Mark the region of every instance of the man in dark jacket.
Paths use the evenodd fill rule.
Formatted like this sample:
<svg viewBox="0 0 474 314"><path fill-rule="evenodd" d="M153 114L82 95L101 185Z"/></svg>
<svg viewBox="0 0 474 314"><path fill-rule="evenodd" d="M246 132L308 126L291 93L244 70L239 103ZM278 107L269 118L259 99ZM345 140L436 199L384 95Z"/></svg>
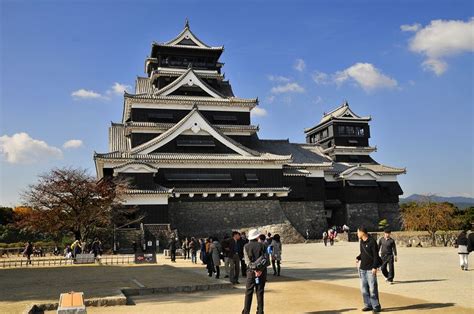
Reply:
<svg viewBox="0 0 474 314"><path fill-rule="evenodd" d="M264 314L264 290L267 277L267 271L266 267L262 270L257 270L251 269L251 264L266 253L265 245L257 241L260 233L258 230L254 229L249 232L248 240L250 241L244 246L244 257L247 265L246 286L244 308L241 314L248 314L250 313L254 289L257 297L257 314Z"/></svg>
<svg viewBox="0 0 474 314"><path fill-rule="evenodd" d="M391 238L391 229L386 228L384 232L384 237L380 238L378 242L378 245L380 249L380 254L383 262L381 268L383 275L390 284L393 284L393 281L395 273L394 266L394 262L397 262L397 253L396 244L393 238Z"/></svg>
<svg viewBox="0 0 474 314"><path fill-rule="evenodd" d="M176 257L177 243L177 239L173 237L170 242L169 246L171 262L176 262Z"/></svg>
<svg viewBox="0 0 474 314"><path fill-rule="evenodd" d="M236 231L232 231L232 237L229 241L228 250L230 273L230 282L234 284L239 284L238 277L239 279L240 261L241 245L240 236L240 232Z"/></svg>
<svg viewBox="0 0 474 314"><path fill-rule="evenodd" d="M358 237L360 241L360 253L356 258L359 271L359 275L361 282L361 288L364 304L362 311L369 311L380 312L381 310L378 293L377 274L377 268L380 267L379 262L378 247L375 239L368 235L367 229L364 227L359 227L357 231Z"/></svg>
<svg viewBox="0 0 474 314"><path fill-rule="evenodd" d="M31 241L28 241L26 245L23 253L27 258L27 264L32 264L31 260L31 256L33 253L33 246Z"/></svg>

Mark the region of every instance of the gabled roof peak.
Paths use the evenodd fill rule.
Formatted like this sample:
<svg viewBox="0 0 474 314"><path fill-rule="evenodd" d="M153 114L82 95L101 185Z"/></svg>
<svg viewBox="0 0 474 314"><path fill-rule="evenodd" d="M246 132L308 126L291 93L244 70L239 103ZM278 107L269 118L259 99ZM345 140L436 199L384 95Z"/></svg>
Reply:
<svg viewBox="0 0 474 314"><path fill-rule="evenodd" d="M223 50L223 46L217 47L213 47L206 44L202 41L191 31L188 18L186 18L184 28L175 38L171 40L161 44L153 41L153 45L162 46L168 46L184 48L191 48L212 49Z"/></svg>

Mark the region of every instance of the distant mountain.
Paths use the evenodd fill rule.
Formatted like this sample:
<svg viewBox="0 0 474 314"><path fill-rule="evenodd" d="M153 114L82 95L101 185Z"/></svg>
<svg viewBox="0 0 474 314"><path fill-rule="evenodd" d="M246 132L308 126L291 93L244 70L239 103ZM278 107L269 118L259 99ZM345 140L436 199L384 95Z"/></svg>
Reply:
<svg viewBox="0 0 474 314"><path fill-rule="evenodd" d="M437 196L432 196L430 197L433 202L448 202L453 204L459 208L462 209L472 206L474 206L474 198L458 196L449 197ZM418 194L413 194L405 198L400 198L400 203L414 202L418 202L426 200L426 196Z"/></svg>

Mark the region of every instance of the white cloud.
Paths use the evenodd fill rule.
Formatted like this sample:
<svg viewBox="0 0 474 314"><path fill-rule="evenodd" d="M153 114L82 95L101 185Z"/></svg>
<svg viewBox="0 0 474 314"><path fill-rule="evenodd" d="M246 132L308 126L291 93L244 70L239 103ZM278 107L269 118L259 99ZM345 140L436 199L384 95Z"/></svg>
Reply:
<svg viewBox="0 0 474 314"><path fill-rule="evenodd" d="M352 82L363 89L367 92L370 92L377 89L392 88L398 86L398 82L394 79L382 73L382 71L369 63L357 63L341 71L338 71L331 75L321 72L316 71L313 75L313 79L315 83L320 85L323 84L334 83L339 86L347 82Z"/></svg>
<svg viewBox="0 0 474 314"><path fill-rule="evenodd" d="M72 139L67 141L63 144L63 147L64 149L77 148L81 147L83 145L83 141L81 140L76 139Z"/></svg>
<svg viewBox="0 0 474 314"><path fill-rule="evenodd" d="M266 103L269 104L273 103L276 98L274 95L269 95L271 96L267 96L265 100Z"/></svg>
<svg viewBox="0 0 474 314"><path fill-rule="evenodd" d="M58 148L53 146L50 146L44 141L31 138L26 132L13 134L12 136L4 135L0 137L0 152L8 163L24 164L32 163L42 161L49 158L60 159L63 155L62 151Z"/></svg>
<svg viewBox="0 0 474 314"><path fill-rule="evenodd" d="M251 112L252 115L255 116L265 116L267 115L267 111L263 108L259 107L254 107Z"/></svg>
<svg viewBox="0 0 474 314"><path fill-rule="evenodd" d="M77 99L93 99L102 98L103 96L99 93L95 92L91 90L80 89L71 93L71 97L72 96Z"/></svg>
<svg viewBox="0 0 474 314"><path fill-rule="evenodd" d="M302 59L296 59L295 66L294 64L294 69L300 72L303 72L305 70L306 66L305 61Z"/></svg>
<svg viewBox="0 0 474 314"><path fill-rule="evenodd" d="M474 18L465 22L461 20L434 20L428 25L418 30L410 40L409 49L414 52L425 56L426 57L421 66L426 70L432 71L438 76L444 73L448 69L448 64L443 60L447 57L457 55L468 52L474 52Z"/></svg>
<svg viewBox="0 0 474 314"><path fill-rule="evenodd" d="M295 82L291 82L293 83L288 83L283 85L279 85L274 87L272 87L271 91L273 94L290 93L302 93L305 91L303 87L302 87L297 83Z"/></svg>
<svg viewBox="0 0 474 314"><path fill-rule="evenodd" d="M123 84L116 82L111 86L111 88L107 90L103 93L96 92L92 90L80 89L75 91L71 93L71 96L75 98L76 99L95 99L110 100L111 96L115 95L122 96L124 92L124 91L132 89L130 85Z"/></svg>
<svg viewBox="0 0 474 314"><path fill-rule="evenodd" d="M272 75L268 75L268 80L276 82L289 82L290 80L290 78L282 76Z"/></svg>
<svg viewBox="0 0 474 314"><path fill-rule="evenodd" d="M317 96L316 99L313 100L313 103L317 105L318 104L320 104L323 100L321 96Z"/></svg>
<svg viewBox="0 0 474 314"><path fill-rule="evenodd" d="M317 71L316 71L312 74L312 78L315 83L319 85L321 85L329 83L329 75L323 72Z"/></svg>
<svg viewBox="0 0 474 314"><path fill-rule="evenodd" d="M129 85L123 84L116 82L115 82L111 88L111 90L107 92L109 93L113 93L117 95L123 95L126 90L131 90L131 86Z"/></svg>
<svg viewBox="0 0 474 314"><path fill-rule="evenodd" d="M407 24L401 25L400 28L403 32L414 32L418 31L421 27L421 24L417 23L411 25Z"/></svg>

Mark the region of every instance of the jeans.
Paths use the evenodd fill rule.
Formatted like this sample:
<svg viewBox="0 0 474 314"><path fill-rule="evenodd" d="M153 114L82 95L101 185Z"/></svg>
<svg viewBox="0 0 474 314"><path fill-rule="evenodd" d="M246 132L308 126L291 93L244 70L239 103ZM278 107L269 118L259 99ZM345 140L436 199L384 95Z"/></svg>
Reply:
<svg viewBox="0 0 474 314"><path fill-rule="evenodd" d="M192 263L197 263L197 256L196 252L197 253L196 251L192 251L191 254L191 259Z"/></svg>
<svg viewBox="0 0 474 314"><path fill-rule="evenodd" d="M267 274L267 270L265 269L259 278L259 284L255 284L255 272L248 270L246 276L246 290L245 295L244 308L241 314L249 314L251 309L252 302L253 296L253 292L255 291L257 299L257 314L264 314L264 291L266 280Z"/></svg>
<svg viewBox="0 0 474 314"><path fill-rule="evenodd" d="M394 256L392 255L385 255L381 257L383 262L381 266L381 270L383 274L383 275L389 282L393 282L394 277L395 273L394 266ZM387 269L388 266L388 271Z"/></svg>
<svg viewBox="0 0 474 314"><path fill-rule="evenodd" d="M380 306L378 292L378 288L377 279L376 275L373 275L372 270L365 270L359 269L359 275L361 283L361 290L365 307L372 308L372 309L379 308Z"/></svg>

